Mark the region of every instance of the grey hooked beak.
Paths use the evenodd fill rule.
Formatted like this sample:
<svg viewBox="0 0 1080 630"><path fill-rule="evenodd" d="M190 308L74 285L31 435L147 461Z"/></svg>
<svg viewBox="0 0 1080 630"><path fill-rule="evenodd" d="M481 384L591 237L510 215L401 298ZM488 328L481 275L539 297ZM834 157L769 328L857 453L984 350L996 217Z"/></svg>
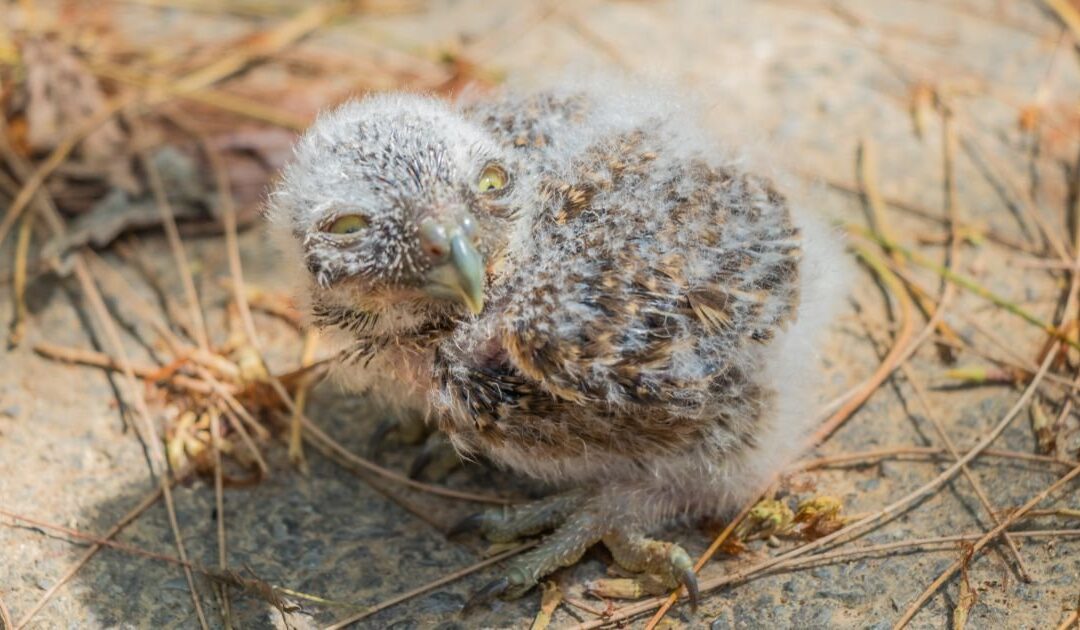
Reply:
<svg viewBox="0 0 1080 630"><path fill-rule="evenodd" d="M422 290L436 298L460 300L473 314L480 314L484 304L485 261L472 242L475 224L471 216L465 215L460 221L444 223L430 217L424 219L419 226L419 235L422 247L432 261L432 268L426 276L427 283Z"/></svg>

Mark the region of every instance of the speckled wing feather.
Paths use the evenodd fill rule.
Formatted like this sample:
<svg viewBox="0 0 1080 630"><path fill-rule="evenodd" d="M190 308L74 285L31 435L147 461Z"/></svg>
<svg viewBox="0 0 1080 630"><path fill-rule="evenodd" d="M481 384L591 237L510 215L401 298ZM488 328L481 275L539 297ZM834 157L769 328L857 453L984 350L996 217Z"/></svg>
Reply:
<svg viewBox="0 0 1080 630"><path fill-rule="evenodd" d="M500 315L500 335L513 365L558 396L576 402L661 405L674 413L699 415L715 397L730 397L744 379L734 372L733 355L753 352L747 346L769 341L794 313L798 297L798 237L782 200L765 179L726 172L699 161L654 169L657 152L649 150L646 133L637 132L589 150L578 181L551 179L541 183L543 203L531 229L533 241L507 285L512 289Z"/></svg>
<svg viewBox="0 0 1080 630"><path fill-rule="evenodd" d="M490 307L478 321L463 325L451 341L440 347L437 366L448 407L474 414L476 434L459 437L459 443L520 441L532 445L581 443L581 450L617 450L627 455L668 450L712 432L712 421L730 427L735 441L750 439L749 424L761 416L770 394L754 375L763 347L794 317L799 297L799 233L792 225L785 201L765 179L713 165L665 145L665 135L641 127L593 142L568 165L542 167L537 176L539 206L523 220L528 235L492 281ZM513 119L513 129L543 129L545 124ZM530 141L519 146L534 153L539 145Z"/></svg>

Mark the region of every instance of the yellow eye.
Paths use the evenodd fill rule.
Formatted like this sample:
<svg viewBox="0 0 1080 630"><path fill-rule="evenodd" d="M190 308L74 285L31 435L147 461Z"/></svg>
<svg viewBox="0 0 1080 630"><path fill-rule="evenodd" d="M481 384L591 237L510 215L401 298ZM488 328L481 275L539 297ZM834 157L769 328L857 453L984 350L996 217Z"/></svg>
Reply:
<svg viewBox="0 0 1080 630"><path fill-rule="evenodd" d="M478 190L483 193L501 190L506 186L508 178L506 172L500 167L496 165L488 165L482 172L478 180L477 185Z"/></svg>
<svg viewBox="0 0 1080 630"><path fill-rule="evenodd" d="M367 221L362 217L358 215L346 215L338 218L332 223L326 231L338 235L346 235L358 232L367 227Z"/></svg>

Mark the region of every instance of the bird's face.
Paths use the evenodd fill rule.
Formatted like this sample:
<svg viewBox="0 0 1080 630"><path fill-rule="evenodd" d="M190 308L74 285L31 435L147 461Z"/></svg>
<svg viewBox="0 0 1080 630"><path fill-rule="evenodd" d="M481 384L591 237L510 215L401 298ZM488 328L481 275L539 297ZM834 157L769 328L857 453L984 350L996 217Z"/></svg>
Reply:
<svg viewBox="0 0 1080 630"><path fill-rule="evenodd" d="M487 267L492 257L505 246L506 223L514 211L514 177L500 148L480 129L470 124L443 102L418 96L377 97L348 104L320 118L299 142L293 162L287 167L277 191L272 195L269 213L275 223L286 221L299 245L318 298L366 310L380 310L405 302L445 310L468 310L475 314L483 309Z"/></svg>

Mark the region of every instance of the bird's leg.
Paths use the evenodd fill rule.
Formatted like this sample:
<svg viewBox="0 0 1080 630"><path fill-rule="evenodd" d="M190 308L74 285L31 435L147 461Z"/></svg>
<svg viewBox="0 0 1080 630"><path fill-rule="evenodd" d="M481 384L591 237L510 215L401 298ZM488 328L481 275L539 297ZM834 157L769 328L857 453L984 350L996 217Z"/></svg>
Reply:
<svg viewBox="0 0 1080 630"><path fill-rule="evenodd" d="M696 604L698 597L696 578L693 571L693 563L690 557L678 544L650 539L631 527L616 526L604 535L602 540L620 566L630 572L640 574L630 578L601 579L594 581L589 589L601 596L633 599L648 595L664 594L681 585L686 586L692 603Z"/></svg>
<svg viewBox="0 0 1080 630"><path fill-rule="evenodd" d="M465 606L468 610L498 597L510 599L520 596L535 586L540 579L559 568L574 565L593 544L603 541L620 566L638 575L630 580L600 580L599 590L609 595L628 597L663 593L681 585L686 586L692 602L696 605L698 594L697 582L689 555L677 544L650 539L643 534L640 526L628 518L622 503L598 500L597 496L576 490L525 505L494 508L465 519L451 530L451 535L465 531L478 530L489 540L503 542L556 527L535 549L511 561L500 577L480 589Z"/></svg>
<svg viewBox="0 0 1080 630"><path fill-rule="evenodd" d="M556 528L564 523L572 512L578 508L585 500L585 494L579 490L556 495L522 505L511 505L492 508L467 517L451 528L447 535L451 536L470 531L476 531L492 542L510 542L522 537L533 535Z"/></svg>
<svg viewBox="0 0 1080 630"><path fill-rule="evenodd" d="M520 510L529 516L524 522L529 523L529 527L520 527L524 531L532 531L540 528L543 521L553 519L560 515L566 520L536 548L512 560L499 578L487 584L472 596L465 606L465 612L499 597L506 599L517 598L533 588L540 579L559 568L574 565L592 545L601 540L609 525L604 515L590 509L587 504L572 511L568 516L558 508L567 507L559 501L541 501L543 505L534 511L531 504ZM510 528L500 529L503 534L509 532ZM561 495L555 499L564 498L568 495Z"/></svg>

